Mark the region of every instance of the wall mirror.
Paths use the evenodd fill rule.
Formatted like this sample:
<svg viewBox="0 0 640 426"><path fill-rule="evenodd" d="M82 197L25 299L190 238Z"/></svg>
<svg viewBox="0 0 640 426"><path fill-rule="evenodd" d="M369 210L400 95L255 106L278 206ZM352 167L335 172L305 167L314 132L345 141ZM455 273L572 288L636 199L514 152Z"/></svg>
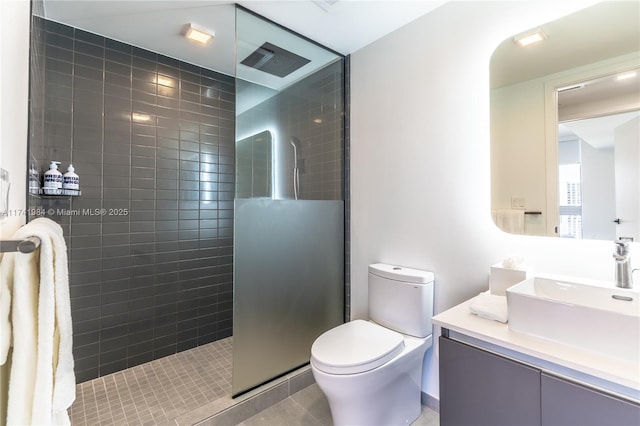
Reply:
<svg viewBox="0 0 640 426"><path fill-rule="evenodd" d="M640 242L640 112L640 2L609 1L600 3L532 29L526 29L501 43L491 58L491 211L495 224L508 233L608 240L622 238ZM522 47L517 41L536 34L540 41Z"/></svg>

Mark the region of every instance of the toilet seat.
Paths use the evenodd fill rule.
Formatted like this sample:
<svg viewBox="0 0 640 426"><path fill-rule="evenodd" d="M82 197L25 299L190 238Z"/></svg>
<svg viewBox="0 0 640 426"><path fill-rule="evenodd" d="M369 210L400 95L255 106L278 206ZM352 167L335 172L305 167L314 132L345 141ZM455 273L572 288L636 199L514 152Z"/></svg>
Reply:
<svg viewBox="0 0 640 426"><path fill-rule="evenodd" d="M386 363L403 351L404 347L404 339L403 335L371 322L360 320L356 320L341 325L326 332L316 339L311 349L311 361L315 368L330 374L356 374L374 369Z"/></svg>

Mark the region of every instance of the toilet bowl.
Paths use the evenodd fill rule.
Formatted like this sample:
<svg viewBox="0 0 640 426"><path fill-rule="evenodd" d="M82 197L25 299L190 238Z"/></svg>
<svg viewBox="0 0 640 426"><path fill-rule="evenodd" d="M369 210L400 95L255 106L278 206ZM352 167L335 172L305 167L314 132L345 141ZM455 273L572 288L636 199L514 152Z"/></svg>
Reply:
<svg viewBox="0 0 640 426"><path fill-rule="evenodd" d="M372 322L357 320L342 325L331 330L332 334L320 336L332 339L336 343L343 338L343 349L348 346L349 358L341 362L339 354L320 353L323 340L319 338L314 345L319 344L312 351L311 365L313 374L317 384L327 397L331 411L334 425L400 425L409 424L421 414L421 387L423 358L426 351L432 344L432 335L425 338L418 338L394 332ZM397 339L386 337L385 332L395 333Z"/></svg>
<svg viewBox="0 0 640 426"><path fill-rule="evenodd" d="M379 264L369 266L369 289L370 321L355 320L329 330L316 339L311 350L311 368L316 382L328 399L334 425L405 425L414 421L421 413L421 389L423 360L426 350L432 345L431 320L433 309L433 273Z"/></svg>

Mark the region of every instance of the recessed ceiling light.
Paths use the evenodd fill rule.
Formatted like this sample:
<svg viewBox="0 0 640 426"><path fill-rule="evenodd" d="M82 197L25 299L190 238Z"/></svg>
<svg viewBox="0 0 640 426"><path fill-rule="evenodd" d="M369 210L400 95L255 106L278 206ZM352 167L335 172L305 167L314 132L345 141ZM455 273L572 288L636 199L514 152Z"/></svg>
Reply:
<svg viewBox="0 0 640 426"><path fill-rule="evenodd" d="M637 72L633 71L634 72L629 72L618 75L616 78L618 81L627 79L632 78L637 76Z"/></svg>
<svg viewBox="0 0 640 426"><path fill-rule="evenodd" d="M204 45L208 43L213 37L213 35L200 28L196 28L192 23L189 23L185 34L185 37L190 40Z"/></svg>
<svg viewBox="0 0 640 426"><path fill-rule="evenodd" d="M534 32L530 32L514 37L515 42L522 47L524 47L546 39L546 35L540 28Z"/></svg>

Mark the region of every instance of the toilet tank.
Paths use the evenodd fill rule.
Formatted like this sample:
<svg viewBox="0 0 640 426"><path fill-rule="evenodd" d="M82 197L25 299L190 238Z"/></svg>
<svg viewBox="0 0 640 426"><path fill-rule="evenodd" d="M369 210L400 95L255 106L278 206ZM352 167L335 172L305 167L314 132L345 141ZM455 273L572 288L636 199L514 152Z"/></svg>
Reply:
<svg viewBox="0 0 640 426"><path fill-rule="evenodd" d="M419 337L426 337L432 333L434 276L432 272L379 263L369 265L368 282L369 312L371 320L385 327L401 333Z"/></svg>

